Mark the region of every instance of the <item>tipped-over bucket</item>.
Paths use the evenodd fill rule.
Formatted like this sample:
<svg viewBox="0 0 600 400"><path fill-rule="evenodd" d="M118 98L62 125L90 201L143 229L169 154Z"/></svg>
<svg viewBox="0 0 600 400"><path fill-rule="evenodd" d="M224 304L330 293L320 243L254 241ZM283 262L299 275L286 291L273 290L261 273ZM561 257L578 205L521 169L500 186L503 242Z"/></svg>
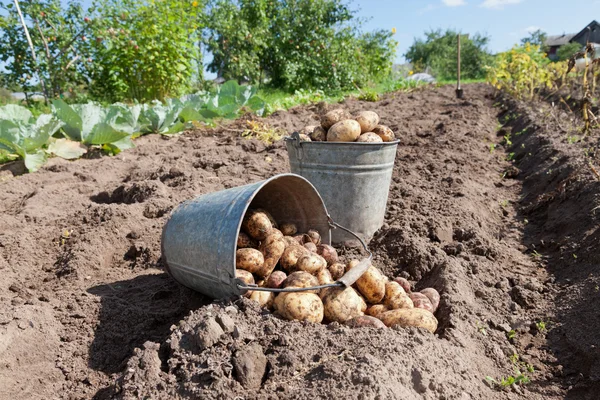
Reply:
<svg viewBox="0 0 600 400"><path fill-rule="evenodd" d="M213 298L224 298L244 293L238 286L241 282L235 276L235 267L237 239L243 218L248 208L262 208L270 212L277 221L295 223L301 233L311 228L320 232L322 243L331 244L329 217L323 201L316 190L305 178L292 174L282 174L263 181L214 193L207 194L181 204L171 214L163 230L162 239L162 254L170 275L181 284Z"/></svg>
<svg viewBox="0 0 600 400"><path fill-rule="evenodd" d="M336 222L354 232L368 242L383 224L398 141L380 143L348 142L301 142L297 133L294 133L291 138L286 138L291 172L303 176L315 187L321 196L330 215ZM332 244L355 244L355 237L343 230L333 230L332 235Z"/></svg>

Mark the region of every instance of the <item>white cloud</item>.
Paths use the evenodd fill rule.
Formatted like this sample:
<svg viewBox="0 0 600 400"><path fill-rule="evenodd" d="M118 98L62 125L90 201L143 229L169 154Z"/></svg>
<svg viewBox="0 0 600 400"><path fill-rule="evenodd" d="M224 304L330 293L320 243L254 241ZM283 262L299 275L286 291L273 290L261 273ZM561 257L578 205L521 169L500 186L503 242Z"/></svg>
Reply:
<svg viewBox="0 0 600 400"><path fill-rule="evenodd" d="M503 6L521 3L524 0L485 0L481 5L481 7L495 9L501 9L505 7Z"/></svg>
<svg viewBox="0 0 600 400"><path fill-rule="evenodd" d="M537 26L530 26L524 29L524 31L528 33L532 33L538 30L541 30L541 27Z"/></svg>
<svg viewBox="0 0 600 400"><path fill-rule="evenodd" d="M443 4L449 7L452 7L463 6L467 4L465 0L442 0Z"/></svg>

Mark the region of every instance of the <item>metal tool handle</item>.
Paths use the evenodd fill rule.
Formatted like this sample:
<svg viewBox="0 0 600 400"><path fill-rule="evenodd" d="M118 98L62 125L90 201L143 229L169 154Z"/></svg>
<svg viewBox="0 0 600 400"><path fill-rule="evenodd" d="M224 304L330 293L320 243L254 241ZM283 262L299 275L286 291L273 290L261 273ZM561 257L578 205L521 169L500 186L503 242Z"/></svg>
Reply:
<svg viewBox="0 0 600 400"><path fill-rule="evenodd" d="M300 136L299 132L296 131L292 133L290 137L285 139L285 140L289 140L291 141L296 153L296 157L298 160L302 160L303 156L303 149L301 145L302 141L300 140Z"/></svg>
<svg viewBox="0 0 600 400"><path fill-rule="evenodd" d="M349 287L357 281L366 271L370 267L372 259L372 255L363 239L352 231L334 222L328 214L328 221L331 227L341 229L349 233L358 239L369 256L363 259L354 267L334 283L322 285L303 288L271 288L259 287L254 284L249 285L237 283L237 287L242 290L247 290L271 292L281 293L282 292L301 292L313 290L318 290L333 287Z"/></svg>

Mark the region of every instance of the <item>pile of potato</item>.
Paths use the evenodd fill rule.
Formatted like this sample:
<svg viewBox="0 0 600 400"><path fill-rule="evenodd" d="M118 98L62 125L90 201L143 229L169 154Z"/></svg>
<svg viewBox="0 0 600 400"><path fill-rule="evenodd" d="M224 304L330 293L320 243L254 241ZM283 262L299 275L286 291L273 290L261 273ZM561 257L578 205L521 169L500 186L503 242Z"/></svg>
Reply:
<svg viewBox="0 0 600 400"><path fill-rule="evenodd" d="M410 283L404 278L388 279L376 266L371 266L352 287L334 287L301 292L278 293L258 291L249 291L244 295L288 320L310 321L316 323L335 321L353 326L390 327L396 325L422 327L434 333L438 323L434 315L439 305L440 294L432 287L418 292L412 292ZM260 287L279 288L305 288L333 283L358 264L358 259L341 264L336 249L329 245L322 244L319 232L312 229L305 233L299 233L295 224L283 222L279 225L267 211L260 209L247 211L242 223L242 230L238 236L236 255L236 277L248 284L256 284Z"/></svg>
<svg viewBox="0 0 600 400"><path fill-rule="evenodd" d="M380 120L378 114L372 111L362 111L353 116L348 111L341 109L336 109L324 114L321 118L321 126L312 125L304 127L299 133L301 141L319 141L342 142L363 142L376 143L387 142L395 140L395 136L393 132L389 127L379 124Z"/></svg>

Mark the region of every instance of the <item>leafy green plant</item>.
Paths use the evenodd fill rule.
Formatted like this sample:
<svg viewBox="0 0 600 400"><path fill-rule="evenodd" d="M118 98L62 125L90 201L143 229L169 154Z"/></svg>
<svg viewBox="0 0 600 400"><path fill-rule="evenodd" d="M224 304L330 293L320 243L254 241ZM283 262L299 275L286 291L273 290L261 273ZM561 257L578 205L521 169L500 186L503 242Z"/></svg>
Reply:
<svg viewBox="0 0 600 400"><path fill-rule="evenodd" d="M185 124L179 120L179 115L184 105L178 100L169 100L164 104L157 102L151 105L144 105L139 118L140 130L142 134L150 133L167 134L171 134L183 131Z"/></svg>

